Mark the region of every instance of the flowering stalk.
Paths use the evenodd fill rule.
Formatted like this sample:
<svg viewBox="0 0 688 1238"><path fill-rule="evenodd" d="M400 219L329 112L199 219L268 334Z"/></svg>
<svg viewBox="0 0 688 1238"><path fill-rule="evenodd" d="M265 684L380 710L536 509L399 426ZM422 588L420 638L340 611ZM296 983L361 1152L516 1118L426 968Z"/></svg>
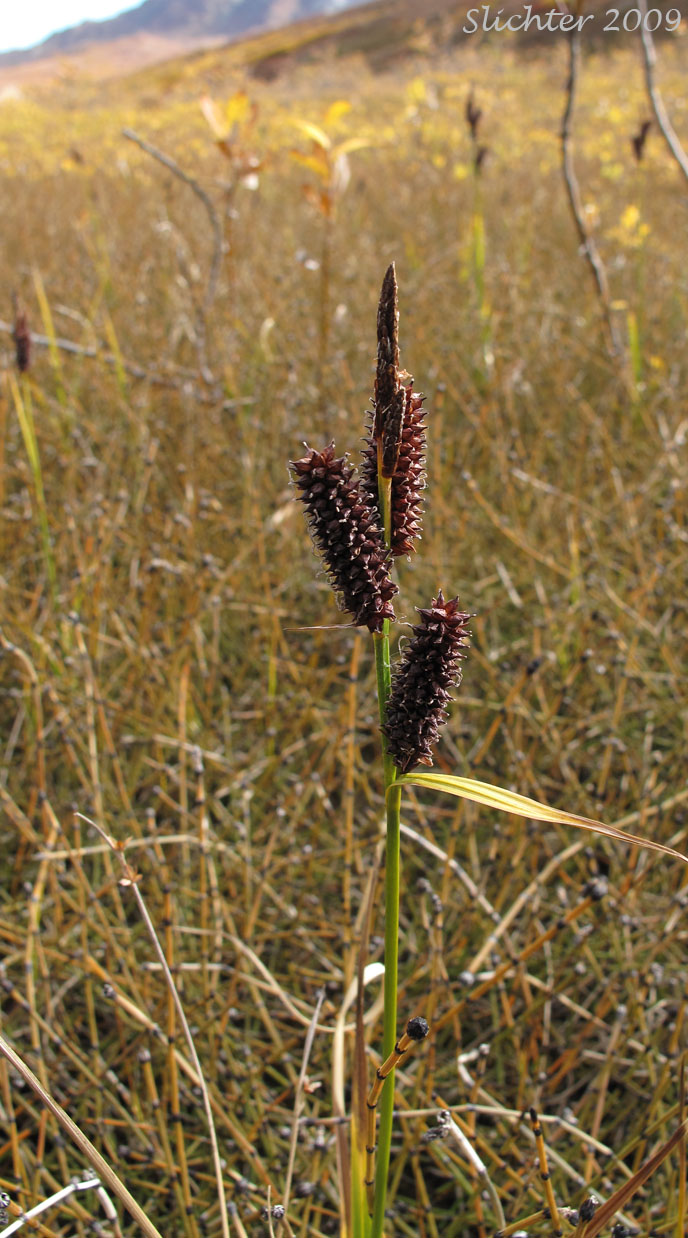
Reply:
<svg viewBox="0 0 688 1238"><path fill-rule="evenodd" d="M420 762L431 764L430 750L446 717L444 708L458 673L467 616L458 610L457 600L445 603L441 591L428 610L423 610L405 658L393 676L390 663L390 624L395 618L391 600L398 590L390 575L391 560L411 554L420 535L425 477L425 430L423 397L414 391L411 376L399 368L397 283L393 264L383 280L377 319L378 354L373 403L359 473L343 457L336 457L333 442L320 451L308 447L305 455L292 463L294 481L306 510L313 541L323 558L342 609L351 614L354 624L369 627L374 643L387 822L386 831L383 1061L393 1060L397 1034L398 939L399 933L401 783L398 779ZM358 1146L352 1146L351 1222L355 1238L382 1238L391 1145L395 1076L391 1066L382 1085L372 1221L365 1217Z"/></svg>
<svg viewBox="0 0 688 1238"><path fill-rule="evenodd" d="M363 454L360 483L372 510L377 510L386 546L393 557L410 554L421 530L421 492L424 488L425 436L421 398L402 382L411 378L399 368L398 319L398 292L394 265L389 266L382 285L377 321L378 349L373 411ZM394 1051L397 1035L398 951L400 887L400 821L401 787L394 784L398 774L394 755L388 743L387 716L392 684L389 641L389 623L384 623L380 634L374 637L377 677L378 702L383 750L383 769L386 811L383 1060ZM381 1097L371 1238L380 1238L383 1230L391 1145L394 1101L394 1070L389 1071Z"/></svg>

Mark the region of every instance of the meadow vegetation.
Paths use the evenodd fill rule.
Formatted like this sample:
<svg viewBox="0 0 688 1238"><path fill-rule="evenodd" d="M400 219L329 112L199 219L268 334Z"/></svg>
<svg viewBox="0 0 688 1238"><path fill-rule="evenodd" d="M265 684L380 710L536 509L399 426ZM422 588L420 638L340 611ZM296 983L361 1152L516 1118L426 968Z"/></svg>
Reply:
<svg viewBox="0 0 688 1238"><path fill-rule="evenodd" d="M648 111L638 43L585 51L574 128L575 160L587 218L606 266L623 357L609 355L591 275L581 255L561 176L558 138L567 65L563 41L524 51L507 39L428 52L420 27L408 54L376 73L362 52L316 54L266 80L233 52L216 51L114 83L70 79L0 106L0 167L5 185L0 251L1 387L0 937L3 1034L103 1154L165 1238L222 1233L203 1102L168 988L118 859L76 811L122 842L180 990L214 1113L233 1233L340 1233L333 1085L333 1030L355 972L362 915L373 889L371 963L382 955L380 847L384 825L374 667L368 641L337 612L291 492L286 462L334 438L340 451L357 444L373 387L376 301L387 264L398 267L403 361L427 397L429 475L422 555L403 567L396 613L411 623L440 587L474 615L461 693L436 757L436 768L488 781L687 851L686 728L686 420L688 296L685 183L654 126L638 163L630 142ZM611 1195L676 1127L685 1018L687 868L662 856L418 791L403 799L399 1020L424 1014L431 1035L399 1072L386 1235L487 1235L499 1227L492 1200L457 1143L421 1139L446 1107L484 1160L508 1223L544 1206L525 1109L541 1113L558 1203ZM88 1166L9 1064L0 1064L0 1188L26 1210ZM645 1233L675 1232L680 1159L673 1153L624 1208L625 1221ZM43 1234L117 1233L93 1193L78 1193L44 1219ZM675 128L688 141L684 36L660 47L661 85ZM11 291L24 305L35 337L27 374L15 374ZM378 982L365 990L369 1072L381 1057ZM210 201L122 133L125 126L173 159ZM470 91L480 110L481 174L464 111ZM321 991L318 1025L303 1076L303 1049ZM215 280L212 214L224 239ZM287 1218L263 1216L282 1201L290 1178ZM121 1233L141 1232L124 1212Z"/></svg>

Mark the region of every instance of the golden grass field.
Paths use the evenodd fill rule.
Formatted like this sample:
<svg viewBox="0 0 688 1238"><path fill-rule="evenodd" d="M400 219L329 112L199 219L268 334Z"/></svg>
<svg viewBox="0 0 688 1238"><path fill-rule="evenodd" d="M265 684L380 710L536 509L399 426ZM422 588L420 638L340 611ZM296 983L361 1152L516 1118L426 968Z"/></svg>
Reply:
<svg viewBox="0 0 688 1238"><path fill-rule="evenodd" d="M233 1233L340 1234L332 1033L355 972L363 912L372 889L371 963L381 958L380 846L384 824L371 641L337 611L290 488L287 461L331 440L356 457L372 390L379 283L391 260L399 277L402 359L429 407L428 486L422 552L401 567L398 614L410 622L440 587L475 615L463 683L435 764L688 851L686 733L688 277L685 180L654 125L638 164L630 140L649 111L639 41L584 47L572 136L585 218L606 267L621 356L609 355L598 299L566 199L558 146L567 70L567 44L553 40L525 50L507 37L442 46L419 24L388 56L344 36L297 56L277 39L197 55L124 78L63 77L0 103L0 170L3 174L1 388L0 934L3 1036L100 1151L165 1238L222 1233L204 1108L180 1023L120 861L78 812L121 842L179 987L213 1109ZM557 1203L577 1208L589 1192L608 1199L678 1127L680 1058L685 1046L687 868L634 846L419 793L403 800L399 1018L425 1014L431 1036L399 1072L386 1235L483 1237L499 1228L493 1204L458 1145L421 1138L447 1106L484 1160L508 1224L544 1207L526 1109L541 1113ZM0 1062L0 1189L27 1211L89 1165L9 1063ZM625 1224L643 1235L679 1232L683 1163L676 1148L620 1210ZM119 1230L91 1190L40 1216L37 1234L141 1233L121 1208ZM658 82L675 129L688 149L685 17L678 37L658 44ZM35 336L28 373L15 372L11 292L17 292ZM380 1059L378 982L365 991L369 1072ZM488 154L477 177L464 106L472 89ZM121 133L125 127L173 160L192 185ZM320 990L319 1026L301 1082L304 1047ZM286 1222L264 1217L291 1181ZM589 896L593 877L609 882L603 899ZM345 1034L347 1078L354 1036Z"/></svg>

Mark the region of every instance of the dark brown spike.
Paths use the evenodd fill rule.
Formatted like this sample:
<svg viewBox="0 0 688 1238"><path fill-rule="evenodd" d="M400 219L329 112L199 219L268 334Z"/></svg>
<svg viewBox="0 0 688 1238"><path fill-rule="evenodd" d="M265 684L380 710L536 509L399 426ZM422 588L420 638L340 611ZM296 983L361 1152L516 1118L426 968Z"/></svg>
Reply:
<svg viewBox="0 0 688 1238"><path fill-rule="evenodd" d="M377 366L374 393L375 416L374 435L376 440L381 438L384 415L399 387L398 289L394 262L388 267L383 280L377 314Z"/></svg>
<svg viewBox="0 0 688 1238"><path fill-rule="evenodd" d="M401 387L393 396L385 416L382 428L382 459L381 472L383 477L388 479L394 477L398 465L402 441L402 435L407 399L407 390Z"/></svg>
<svg viewBox="0 0 688 1238"><path fill-rule="evenodd" d="M304 457L291 463L300 500L305 504L313 540L324 558L332 584L343 609L351 613L355 624L368 627L372 633L381 631L384 621L395 619L391 599L398 590L389 573L389 559L376 518L367 503L346 457L334 457L334 443L330 443L321 453L309 447Z"/></svg>
<svg viewBox="0 0 688 1238"><path fill-rule="evenodd" d="M413 627L413 637L406 647L398 667L393 674L391 692L388 702L386 721L383 727L389 753L401 773L407 773L419 763L432 765L432 748L439 738L440 730L447 718L446 705L452 698L452 689L458 687L461 681L460 662L465 656L468 614L459 610L458 598L445 602L441 589L430 607L419 611L421 622Z"/></svg>
<svg viewBox="0 0 688 1238"><path fill-rule="evenodd" d="M637 162L640 163L643 157L645 145L649 131L652 125L651 120L645 119L641 123L637 134L632 136L631 142L635 157Z"/></svg>
<svg viewBox="0 0 688 1238"><path fill-rule="evenodd" d="M424 420L425 412L423 407L424 397L408 387L404 389L405 408L397 466L392 481L391 501L392 515L391 524L392 532L391 550L394 557L411 554L420 535L425 481L426 424Z"/></svg>
<svg viewBox="0 0 688 1238"><path fill-rule="evenodd" d="M475 103L472 92L466 101L465 115L467 124L470 130L472 139L477 140L477 129L482 116L482 110Z"/></svg>
<svg viewBox="0 0 688 1238"><path fill-rule="evenodd" d="M31 356L31 335L28 323L28 318L15 293L13 294L14 320L12 335L15 346L15 357L18 370L23 373L29 369Z"/></svg>

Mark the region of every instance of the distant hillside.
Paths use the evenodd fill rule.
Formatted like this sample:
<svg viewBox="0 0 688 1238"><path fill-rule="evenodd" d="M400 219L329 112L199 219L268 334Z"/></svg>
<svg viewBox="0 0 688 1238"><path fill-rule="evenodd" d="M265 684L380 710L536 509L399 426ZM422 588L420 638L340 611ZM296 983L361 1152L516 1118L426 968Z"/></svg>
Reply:
<svg viewBox="0 0 688 1238"><path fill-rule="evenodd" d="M33 48L0 54L0 68L22 65L38 60L76 53L95 43L107 43L138 36L153 36L196 46L203 37L213 40L220 38L231 40L250 33L257 33L313 16L332 14L360 4L362 0L146 0L141 4L109 20L96 22L88 21L55 34Z"/></svg>
<svg viewBox="0 0 688 1238"><path fill-rule="evenodd" d="M467 27L468 10L482 15L482 8L492 12L497 6L475 7L476 0L145 0L142 4L106 21L84 23L54 35L32 49L0 54L0 95L63 77L66 69L96 80L115 79L219 45L230 44L237 61L255 75L268 81L283 74L301 60L329 52L341 58L361 53L375 71L387 70L401 57L423 55L467 41L471 43L504 39L504 34L477 29L475 18ZM591 28L584 30L584 41L603 50L619 43L638 42L638 32L602 33L609 0L586 0L586 13L599 15ZM542 34L536 28L518 33L512 45L526 49L567 37L555 28ZM663 7L682 13L681 29L675 35L661 28L654 36L657 41L681 36L688 14L688 0L661 0ZM533 23L557 7L553 0L532 0ZM524 13L524 0L500 0L499 14ZM637 0L618 0L621 13L637 7Z"/></svg>

